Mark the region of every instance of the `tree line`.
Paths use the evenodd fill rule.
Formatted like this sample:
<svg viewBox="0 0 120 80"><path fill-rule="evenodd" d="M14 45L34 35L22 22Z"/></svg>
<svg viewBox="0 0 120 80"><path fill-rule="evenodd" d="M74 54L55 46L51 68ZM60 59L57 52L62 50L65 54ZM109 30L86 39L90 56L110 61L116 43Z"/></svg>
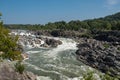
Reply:
<svg viewBox="0 0 120 80"><path fill-rule="evenodd" d="M35 25L31 24L5 24L4 26L10 29L17 29L32 30L53 30L57 29L68 30L73 30L77 31L81 29L87 29L91 30L95 29L100 30L120 30L120 12L113 15L110 15L102 18L92 19L85 20L83 21L77 20L73 21L73 20L67 23L68 22L62 21L54 22L52 23L50 22L44 25L38 24L33 24Z"/></svg>

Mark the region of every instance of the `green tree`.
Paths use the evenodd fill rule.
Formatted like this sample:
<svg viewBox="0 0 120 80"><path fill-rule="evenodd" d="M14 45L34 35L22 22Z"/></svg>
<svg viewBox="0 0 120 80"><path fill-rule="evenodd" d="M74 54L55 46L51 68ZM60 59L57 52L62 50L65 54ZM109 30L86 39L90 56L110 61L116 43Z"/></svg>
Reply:
<svg viewBox="0 0 120 80"><path fill-rule="evenodd" d="M0 51L1 51L5 54L0 55L2 56L2 59L17 60L23 59L21 57L21 50L20 52L18 48L20 47L17 45L18 36L13 36L9 35L10 31L8 29L4 28L3 23L1 20L0 25Z"/></svg>
<svg viewBox="0 0 120 80"><path fill-rule="evenodd" d="M0 17L2 16L2 13L0 13ZM2 18L0 18L0 19L1 19Z"/></svg>

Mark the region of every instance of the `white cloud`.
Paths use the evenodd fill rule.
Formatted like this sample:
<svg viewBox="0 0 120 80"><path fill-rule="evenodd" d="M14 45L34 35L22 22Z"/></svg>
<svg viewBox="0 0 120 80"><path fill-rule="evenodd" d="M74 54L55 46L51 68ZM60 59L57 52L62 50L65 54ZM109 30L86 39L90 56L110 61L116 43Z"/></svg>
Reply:
<svg viewBox="0 0 120 80"><path fill-rule="evenodd" d="M118 4L120 0L107 0L107 4L110 6Z"/></svg>
<svg viewBox="0 0 120 80"><path fill-rule="evenodd" d="M120 0L106 0L106 4L103 6L109 9L110 10L114 9L116 4L117 6L120 2Z"/></svg>

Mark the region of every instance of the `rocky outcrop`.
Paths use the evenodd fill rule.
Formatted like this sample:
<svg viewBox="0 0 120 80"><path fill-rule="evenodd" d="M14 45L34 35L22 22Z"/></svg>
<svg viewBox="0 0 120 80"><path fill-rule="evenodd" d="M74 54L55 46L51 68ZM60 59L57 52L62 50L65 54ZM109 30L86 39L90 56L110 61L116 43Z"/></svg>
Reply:
<svg viewBox="0 0 120 80"><path fill-rule="evenodd" d="M59 40L51 39L46 38L45 42L48 46L53 47L57 47L57 46L62 44L63 43Z"/></svg>
<svg viewBox="0 0 120 80"><path fill-rule="evenodd" d="M119 49L120 45L116 46L113 46L111 43L107 42L98 41L93 39L82 39L80 44L78 44L78 48L79 48L76 52L78 59L79 60L88 65L101 71L105 73L108 73L113 76L120 76L120 51Z"/></svg>
<svg viewBox="0 0 120 80"><path fill-rule="evenodd" d="M21 74L15 71L15 69L8 63L0 63L0 80L37 80L37 76L35 75L31 72L26 72L28 71L23 72L23 74Z"/></svg>
<svg viewBox="0 0 120 80"><path fill-rule="evenodd" d="M40 35L51 36L50 32L51 34L51 31L49 30L38 30L40 31L35 31L34 34L36 35Z"/></svg>
<svg viewBox="0 0 120 80"><path fill-rule="evenodd" d="M41 36L41 35L27 36L23 35L25 36L20 36L18 42L18 44L20 44L24 47L28 46L28 47L32 48L36 48L37 46L37 48L44 47L56 47L61 44L63 43L59 40L57 40L45 37L46 38L42 37Z"/></svg>
<svg viewBox="0 0 120 80"><path fill-rule="evenodd" d="M93 31L92 34L94 35L94 39L102 41L113 42L119 42L120 45L120 31Z"/></svg>
<svg viewBox="0 0 120 80"><path fill-rule="evenodd" d="M70 30L63 30L57 29L59 30L43 30L35 31L35 34L38 35L43 35L48 36L59 37L72 38L77 38L86 37L82 35L84 34L88 31L84 29L78 30L80 31Z"/></svg>
<svg viewBox="0 0 120 80"><path fill-rule="evenodd" d="M72 30L55 30L51 31L51 35L55 37L59 37L72 38L79 38L83 37L83 33L84 35L87 31L84 29L82 29L78 31Z"/></svg>

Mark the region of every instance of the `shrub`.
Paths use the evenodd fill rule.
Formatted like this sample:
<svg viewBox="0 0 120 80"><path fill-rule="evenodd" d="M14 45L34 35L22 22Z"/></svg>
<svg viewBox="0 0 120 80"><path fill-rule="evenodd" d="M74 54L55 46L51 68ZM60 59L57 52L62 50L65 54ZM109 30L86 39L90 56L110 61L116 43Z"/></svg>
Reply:
<svg viewBox="0 0 120 80"><path fill-rule="evenodd" d="M87 73L84 77L83 75L84 80L94 80L93 77L93 72L91 72Z"/></svg>
<svg viewBox="0 0 120 80"><path fill-rule="evenodd" d="M106 43L102 45L106 48L109 48L110 46L110 45Z"/></svg>
<svg viewBox="0 0 120 80"><path fill-rule="evenodd" d="M96 80L98 79L93 76L94 74L94 72L89 72L83 76L83 80ZM120 80L116 77L112 77L107 74L104 75L100 74L99 75L100 79L103 80Z"/></svg>
<svg viewBox="0 0 120 80"><path fill-rule="evenodd" d="M120 51L120 47L116 48Z"/></svg>
<svg viewBox="0 0 120 80"><path fill-rule="evenodd" d="M107 74L104 75L100 77L102 78L100 79L105 80L120 80L114 77L112 77Z"/></svg>
<svg viewBox="0 0 120 80"><path fill-rule="evenodd" d="M22 61L18 61L14 66L15 66L15 70L21 74L23 74L23 73L25 69L24 65L20 62Z"/></svg>

